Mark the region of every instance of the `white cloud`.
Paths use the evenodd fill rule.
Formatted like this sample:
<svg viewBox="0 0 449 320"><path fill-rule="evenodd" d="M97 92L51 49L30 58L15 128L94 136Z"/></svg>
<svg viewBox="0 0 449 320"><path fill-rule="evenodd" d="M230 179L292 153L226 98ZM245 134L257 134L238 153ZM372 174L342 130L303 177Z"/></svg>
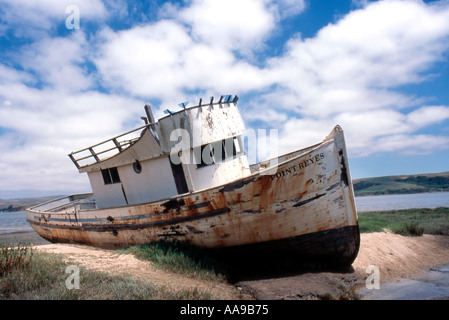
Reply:
<svg viewBox="0 0 449 320"><path fill-rule="evenodd" d="M78 174L66 154L93 144L129 129L126 124L138 120L143 103L133 99L112 94L106 94L90 89L95 85L92 76L83 68L88 60L89 47L82 32L77 32L66 38L57 37L53 38L48 37L22 48L22 55L15 57L13 62L21 65L22 72L0 63L0 147L2 175L0 182L0 190L39 190L53 193L60 189L83 192L89 190L87 178Z"/></svg>
<svg viewBox="0 0 449 320"><path fill-rule="evenodd" d="M412 155L420 155L433 153L436 150L441 149L445 147L447 149L449 145L449 137L447 136L426 135L422 134L413 135L407 134L401 134L399 135L391 135L379 138L377 142L373 147L376 148L377 152L391 152L396 153L399 149L403 154ZM373 154L373 152L367 152L367 156Z"/></svg>
<svg viewBox="0 0 449 320"><path fill-rule="evenodd" d="M82 66L89 55L89 49L82 31L73 32L69 37L44 38L37 42L27 46L22 49L23 54L19 58L21 64L26 70L37 74L43 84L55 88L68 91L77 91L89 88L93 86L93 80L86 69Z"/></svg>
<svg viewBox="0 0 449 320"><path fill-rule="evenodd" d="M407 114L407 121L414 129L418 129L439 123L449 119L449 107L445 106L425 106Z"/></svg>
<svg viewBox="0 0 449 320"><path fill-rule="evenodd" d="M32 77L28 74L25 72L19 71L13 68L0 64L0 84L3 85L9 83L18 83L32 81Z"/></svg>
<svg viewBox="0 0 449 320"><path fill-rule="evenodd" d="M415 134L421 129L446 119L446 107L421 107L426 99L407 94L399 90L401 86L427 80L427 72L435 62L441 61L448 48L449 22L448 6L427 5L419 1L383 1L363 4L362 8L325 27L313 38L291 37L282 56L267 60L265 65L253 65L251 55L262 49L279 21L286 16L287 8L296 4L296 14L305 9L304 2L214 1L192 1L188 7L171 7L171 13L166 12L163 20L120 32L106 31L99 55L95 60L108 86L122 88L138 96L159 98L170 105L181 101L192 91L203 93L237 92L241 94L252 92L261 96L246 109L251 112L246 118L277 125L281 128L281 147L287 150L319 141L338 123L344 127L352 155L365 156L378 152L389 151L428 150L432 148L447 148L447 138L435 136L436 143L430 142L433 136ZM406 114L411 106L416 110Z"/></svg>
<svg viewBox="0 0 449 320"><path fill-rule="evenodd" d="M7 12L12 13L16 10L19 10L25 13L24 11L30 11L29 14L41 15L55 17L61 14L65 15L65 11L68 6L74 5L78 6L85 16L90 18L95 17L102 17L106 15L105 7L101 1L97 0L42 0L38 1L18 0L0 0L4 5L11 6Z"/></svg>
<svg viewBox="0 0 449 320"><path fill-rule="evenodd" d="M7 131L1 135L0 152L3 156L1 160L2 165L9 169L2 170L2 178L0 182L0 190L27 189L54 191L62 187L80 192L89 190L87 178L78 174L76 169L67 156L71 151L75 151L116 135L129 128L124 127L124 123L138 119L142 106L135 100L114 95L108 95L95 92L70 93L51 89L37 90L24 85L12 84L8 86L1 86L0 97L9 99L10 103L0 107L0 128ZM71 185L66 185L69 180Z"/></svg>
<svg viewBox="0 0 449 320"><path fill-rule="evenodd" d="M428 71L436 62L443 61L449 46L449 6L445 5L427 5L420 1L380 1L370 4L366 3L364 8L351 12L340 20L321 29L314 38L303 39L299 37L294 38L289 41L283 56L273 58L267 62L271 80L275 79L279 89L265 96L281 114L292 114L303 119L290 119L286 124L296 123L295 130L313 130L309 123L340 123L347 134L349 147L353 155L361 156L367 154L366 149L369 148L369 154L385 150L381 145L373 144L377 141L388 141L387 137L400 133L412 139L417 139L411 134L419 129L435 123L435 119L446 119L446 107L433 108L420 106L425 102L425 97L418 97L407 94L400 90L401 86L426 81L428 77ZM448 148L446 140L435 137L441 144L430 144L435 147ZM395 151L405 151L410 145L397 143ZM405 111L410 107L419 108L408 116ZM431 134L424 139L416 140L423 142L431 138ZM321 127L314 132L322 132ZM290 149L294 149L293 142Z"/></svg>
<svg viewBox="0 0 449 320"><path fill-rule="evenodd" d="M370 0L352 0L352 5L358 8L362 8L367 6L370 2Z"/></svg>
<svg viewBox="0 0 449 320"><path fill-rule="evenodd" d="M62 188L69 180L79 192L87 183L86 178L78 174L66 154L130 129L130 125L139 124L143 104L149 100L163 101L161 106L155 106L156 116L161 115L161 110L198 95L206 98L211 95L230 94L255 98L246 105L239 105L247 122L265 123L267 128L279 127L279 149L281 153L320 142L338 123L344 128L350 155L361 157L381 152L429 152L449 148L449 137L425 129L449 119L449 106L430 106L426 98L406 93L402 86L427 81L434 64L444 60L449 47L449 7L446 1L429 4L418 1L357 1L358 9L322 29L312 38L303 39L298 35L291 36L280 56L266 58L260 57L282 19L296 15L306 10L306 1L232 0L192 0L184 6L167 3L151 18L120 31L104 26L100 31L78 30L65 36L55 36L50 31L65 23L65 8L73 3L80 6L81 19L107 21L115 12L122 18L133 15L123 10L125 4L120 0L106 6L114 12L108 12L102 1L1 1L4 6L0 11L0 18L8 24L0 32L10 31L17 35L30 37L35 41L5 54L11 60L0 59L0 153L9 155L0 161L0 168L5 174L0 182L0 190L15 188ZM21 167L20 173L10 168Z"/></svg>
<svg viewBox="0 0 449 320"><path fill-rule="evenodd" d="M274 2L268 5L274 7L279 17L278 19L281 19L297 15L301 13L305 10L306 10L307 5L305 0L280 0Z"/></svg>
<svg viewBox="0 0 449 320"><path fill-rule="evenodd" d="M298 38L291 40L288 44L287 54L282 57L272 59L270 63L278 82L295 94L295 99L301 106L303 112L320 114L338 111L342 109L355 111L395 105L401 107L412 103L405 96L390 89L398 86L422 81L426 77L421 73L440 59L442 54L448 47L446 40L449 34L449 9L439 10L415 1L383 1L372 4L365 9L352 12L341 20L322 29L315 38L305 40Z"/></svg>
<svg viewBox="0 0 449 320"><path fill-rule="evenodd" d="M60 25L64 25L69 14L66 13L66 8L72 5L78 6L80 13L80 20L85 21L97 19L103 20L107 17L108 13L101 0L41 0L37 1L19 0L0 0L0 4L4 7L0 11L0 18L8 27L3 28L3 32L10 30L18 37L30 37L42 36L43 32L56 29Z"/></svg>
<svg viewBox="0 0 449 320"><path fill-rule="evenodd" d="M99 53L95 61L103 79L107 85L116 88L123 88L132 94L166 100L174 96L183 97L182 92L190 90L215 91L224 92L256 89L264 86L269 82L260 69L244 61L239 60L229 51L214 47L202 42L195 42L189 35L185 27L173 21L164 20L157 23L122 31L117 33L109 30L103 32L103 42L99 48Z"/></svg>
<svg viewBox="0 0 449 320"><path fill-rule="evenodd" d="M206 95L215 94L248 92L270 86L273 82L268 71L251 63L253 55L264 46L265 40L269 38L281 18L287 15L284 11L290 10L288 15L299 14L306 6L302 0L293 1L287 0L279 2L271 1L247 0L239 1L193 0L186 8L168 2L158 13L160 20L117 32L110 29L105 29L94 60L104 82L107 86L128 92L138 96L161 99L167 104L182 100L192 91L198 91Z"/></svg>
<svg viewBox="0 0 449 320"><path fill-rule="evenodd" d="M264 1L244 0L195 0L191 5L180 12L180 20L188 24L192 30L192 36L195 41L206 43L210 46L232 50L248 50L255 46L260 45L263 41L275 27L274 17L265 7Z"/></svg>
<svg viewBox="0 0 449 320"><path fill-rule="evenodd" d="M302 118L304 119L293 118L286 121L279 133L279 153L282 154L318 143L324 139L331 131L335 125L330 119Z"/></svg>

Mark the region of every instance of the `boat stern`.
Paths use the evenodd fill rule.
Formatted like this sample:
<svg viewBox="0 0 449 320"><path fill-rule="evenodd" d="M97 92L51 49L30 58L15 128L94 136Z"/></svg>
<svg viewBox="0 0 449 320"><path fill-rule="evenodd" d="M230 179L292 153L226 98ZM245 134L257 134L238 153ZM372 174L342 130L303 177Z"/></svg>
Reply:
<svg viewBox="0 0 449 320"><path fill-rule="evenodd" d="M65 228L67 227L80 225L79 218L79 212L82 210L94 209L96 207L94 198L92 193L85 193L81 194L75 194L66 196L48 201L26 209L27 217L27 221L34 230L43 238L51 242L61 242L61 239L71 239L65 234Z"/></svg>

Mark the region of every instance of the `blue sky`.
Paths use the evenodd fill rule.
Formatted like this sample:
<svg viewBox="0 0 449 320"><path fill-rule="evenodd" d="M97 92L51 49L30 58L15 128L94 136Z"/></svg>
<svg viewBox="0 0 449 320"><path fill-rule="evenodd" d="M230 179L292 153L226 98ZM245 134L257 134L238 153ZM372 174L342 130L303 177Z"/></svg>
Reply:
<svg viewBox="0 0 449 320"><path fill-rule="evenodd" d="M16 0L0 0L0 198L58 194L90 191L87 176L78 173L67 154L141 125L144 103L151 103L157 117L163 116L163 110L176 107L178 103L227 94L239 95L239 108L249 129L278 129L280 154L319 142L338 124L344 128L353 178L449 171L449 5L448 1L395 0L383 1L349 0L341 1L319 0L222 0L156 1L46 0L38 1ZM69 28L77 16L70 6L79 9L79 28Z"/></svg>

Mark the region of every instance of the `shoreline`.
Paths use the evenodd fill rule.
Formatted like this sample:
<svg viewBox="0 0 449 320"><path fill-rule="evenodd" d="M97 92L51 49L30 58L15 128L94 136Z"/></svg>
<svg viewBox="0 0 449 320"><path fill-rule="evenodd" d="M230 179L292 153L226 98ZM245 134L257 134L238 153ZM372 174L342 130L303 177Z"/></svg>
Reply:
<svg viewBox="0 0 449 320"><path fill-rule="evenodd" d="M426 191L420 192L402 193L393 193L375 194L359 194L361 193L355 194L356 199L357 198L367 197L386 196L405 195L422 194L432 194L437 193L435 194L445 193L449 193L449 190L443 190L441 191Z"/></svg>
<svg viewBox="0 0 449 320"><path fill-rule="evenodd" d="M34 230L26 231L27 230L20 231L15 231L7 233L0 234L0 244L6 244L10 245L15 244L28 244L39 245L52 244L48 241L39 236Z"/></svg>

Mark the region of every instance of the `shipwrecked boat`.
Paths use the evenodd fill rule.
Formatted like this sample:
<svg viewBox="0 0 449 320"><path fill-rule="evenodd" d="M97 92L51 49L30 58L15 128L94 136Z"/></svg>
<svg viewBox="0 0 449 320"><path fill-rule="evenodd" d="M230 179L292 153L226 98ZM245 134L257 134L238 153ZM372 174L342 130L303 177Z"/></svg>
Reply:
<svg viewBox="0 0 449 320"><path fill-rule="evenodd" d="M95 145L68 154L80 173L87 173L93 193L71 195L37 205L27 209L27 221L40 236L52 242L75 243L107 248L116 248L163 240L180 240L199 247L234 252L285 253L291 255L324 258L340 265L351 265L358 252L360 239L358 221L343 132L338 125L321 143L249 166L242 139L245 129L237 104L238 97L222 96L217 102L212 100L188 108L183 104L181 109L155 121L150 105L146 105L145 125Z"/></svg>

